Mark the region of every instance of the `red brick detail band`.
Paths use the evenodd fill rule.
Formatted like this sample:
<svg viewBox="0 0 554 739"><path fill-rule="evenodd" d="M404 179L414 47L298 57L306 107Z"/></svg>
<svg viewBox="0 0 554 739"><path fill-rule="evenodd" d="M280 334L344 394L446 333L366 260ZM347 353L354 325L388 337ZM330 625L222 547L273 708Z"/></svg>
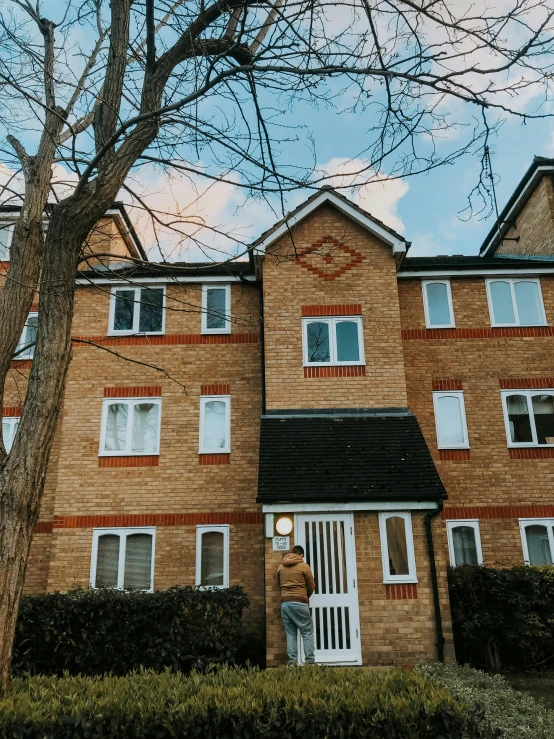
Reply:
<svg viewBox="0 0 554 739"><path fill-rule="evenodd" d="M387 584L385 587L386 599L390 600L417 599L418 597L416 584Z"/></svg>
<svg viewBox="0 0 554 739"><path fill-rule="evenodd" d="M425 340L448 339L484 339L507 338L530 337L550 337L554 336L554 327L548 326L541 327L523 327L501 328L475 328L471 329L467 328L454 329L402 329L402 340Z"/></svg>
<svg viewBox="0 0 554 739"><path fill-rule="evenodd" d="M526 506L448 506L442 511L441 518L446 520L481 519L507 519L530 518L549 518L554 517L554 505L529 505Z"/></svg>
<svg viewBox="0 0 554 739"><path fill-rule="evenodd" d="M162 390L161 386L138 386L134 387L108 387L104 388L104 398L121 398L144 397L158 397L162 395Z"/></svg>
<svg viewBox="0 0 554 739"><path fill-rule="evenodd" d="M455 379L436 378L432 380L432 391L460 391L463 389L461 380Z"/></svg>
<svg viewBox="0 0 554 739"><path fill-rule="evenodd" d="M30 312L38 312L39 308L39 306L37 302L32 303L29 313Z"/></svg>
<svg viewBox="0 0 554 739"><path fill-rule="evenodd" d="M32 364L32 360L30 359L13 359L10 364L20 370L24 369L31 368Z"/></svg>
<svg viewBox="0 0 554 739"><path fill-rule="evenodd" d="M554 458L554 447L547 448L546 446L542 448L510 448L509 453L510 459L537 459Z"/></svg>
<svg viewBox="0 0 554 739"><path fill-rule="evenodd" d="M312 367L304 367L304 378L310 378L333 377L346 377L365 376L366 372L366 368L365 365L355 365L351 366L334 366Z"/></svg>
<svg viewBox="0 0 554 739"><path fill-rule="evenodd" d="M230 395L230 384L205 384L201 386L201 395Z"/></svg>
<svg viewBox="0 0 554 739"><path fill-rule="evenodd" d="M525 389L546 388L554 388L554 378L499 378L499 384L501 389L520 389L527 388Z"/></svg>
<svg viewBox="0 0 554 739"><path fill-rule="evenodd" d="M123 468L159 466L159 455L152 455L150 456L100 456L98 459L98 466L102 468Z"/></svg>
<svg viewBox="0 0 554 739"><path fill-rule="evenodd" d="M440 460L449 461L463 461L470 460L470 449L440 449L439 454Z"/></svg>
<svg viewBox="0 0 554 739"><path fill-rule="evenodd" d="M0 261L0 270L5 270L6 272L9 268L10 262L8 261Z"/></svg>
<svg viewBox="0 0 554 739"><path fill-rule="evenodd" d="M107 515L75 516L54 516L53 529L66 529L104 527L129 527L152 526L181 526L210 524L214 525L223 524L254 524L259 525L263 523L263 514L258 512L221 512L217 513L170 513L148 514Z"/></svg>
<svg viewBox="0 0 554 739"><path fill-rule="evenodd" d="M212 335L190 334L178 334L147 336L118 336L114 337L102 336L76 336L72 337L78 346L85 346L88 344L79 344L78 341L91 342L105 346L128 345L191 345L214 344L259 344L259 334L247 333L237 333L235 334L216 334Z"/></svg>
<svg viewBox="0 0 554 739"><path fill-rule="evenodd" d="M361 304L343 304L339 305L312 305L302 306L301 310L303 317L318 316L334 316L359 315L362 313Z"/></svg>
<svg viewBox="0 0 554 739"><path fill-rule="evenodd" d="M35 534L52 533L53 529L53 521L44 521L42 522L37 522L34 527L33 532Z"/></svg>
<svg viewBox="0 0 554 739"><path fill-rule="evenodd" d="M2 412L3 418L12 417L17 417L21 416L22 410L21 406L3 406Z"/></svg>
<svg viewBox="0 0 554 739"><path fill-rule="evenodd" d="M200 465L223 465L230 464L230 453L216 453L214 454L199 454L198 457Z"/></svg>

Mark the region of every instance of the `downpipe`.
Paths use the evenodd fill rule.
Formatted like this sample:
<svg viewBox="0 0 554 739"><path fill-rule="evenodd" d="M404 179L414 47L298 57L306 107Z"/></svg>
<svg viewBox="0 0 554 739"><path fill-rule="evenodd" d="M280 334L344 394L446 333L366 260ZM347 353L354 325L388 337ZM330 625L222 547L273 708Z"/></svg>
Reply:
<svg viewBox="0 0 554 739"><path fill-rule="evenodd" d="M432 589L433 595L437 653L438 661L444 662L444 649L445 641L443 633L438 584L432 530L432 519L443 511L443 500L440 498L437 508L426 513L424 517L424 523L426 532Z"/></svg>

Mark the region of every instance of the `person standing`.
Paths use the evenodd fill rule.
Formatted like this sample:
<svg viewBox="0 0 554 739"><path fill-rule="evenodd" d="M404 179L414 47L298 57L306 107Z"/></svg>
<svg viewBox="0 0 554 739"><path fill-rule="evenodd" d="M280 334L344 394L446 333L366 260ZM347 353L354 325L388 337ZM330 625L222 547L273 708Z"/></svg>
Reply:
<svg viewBox="0 0 554 739"><path fill-rule="evenodd" d="M304 548L298 545L293 547L292 552L284 556L282 562L277 571L277 578L280 589L281 599L281 612L287 639L287 651L290 665L298 663L298 631L301 635L306 663L315 664L315 652L313 624L309 609L309 599L315 590L315 584L311 569L304 561Z"/></svg>

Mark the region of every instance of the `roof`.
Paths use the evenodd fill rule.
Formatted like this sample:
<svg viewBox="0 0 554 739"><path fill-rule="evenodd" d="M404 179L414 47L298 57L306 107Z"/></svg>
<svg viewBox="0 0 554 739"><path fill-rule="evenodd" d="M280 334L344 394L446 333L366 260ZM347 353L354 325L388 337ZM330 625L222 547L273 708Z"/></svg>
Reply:
<svg viewBox="0 0 554 739"><path fill-rule="evenodd" d="M261 418L258 503L297 502L334 502L402 500L436 500L447 496L415 415L404 409L388 409L323 410L314 412L300 410L269 412Z"/></svg>
<svg viewBox="0 0 554 739"><path fill-rule="evenodd" d="M405 257L398 275L400 277L413 275L418 277L420 272L437 272L438 274L471 272L476 273L498 272L537 271L554 271L554 257L540 257L519 255L513 256L505 255L483 256L474 255L468 256L461 255L447 256L442 255L438 256L414 257Z"/></svg>
<svg viewBox="0 0 554 739"><path fill-rule="evenodd" d="M225 263L201 262L153 262L146 264L132 264L122 262L103 265L79 272L79 283L85 283L89 282L100 283L128 281L133 282L147 281L152 282L177 282L190 280L195 281L202 280L206 278L218 278L219 282L227 280L233 281L247 279L254 280L254 268L251 260L238 260Z"/></svg>

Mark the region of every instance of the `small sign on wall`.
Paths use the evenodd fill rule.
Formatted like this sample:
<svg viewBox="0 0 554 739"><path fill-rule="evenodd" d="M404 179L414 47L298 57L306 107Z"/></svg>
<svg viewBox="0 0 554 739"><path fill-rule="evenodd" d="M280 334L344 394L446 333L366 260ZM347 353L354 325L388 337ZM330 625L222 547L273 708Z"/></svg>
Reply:
<svg viewBox="0 0 554 739"><path fill-rule="evenodd" d="M290 548L290 536L274 536L272 540L273 544L272 548L274 552L275 551L288 551Z"/></svg>

